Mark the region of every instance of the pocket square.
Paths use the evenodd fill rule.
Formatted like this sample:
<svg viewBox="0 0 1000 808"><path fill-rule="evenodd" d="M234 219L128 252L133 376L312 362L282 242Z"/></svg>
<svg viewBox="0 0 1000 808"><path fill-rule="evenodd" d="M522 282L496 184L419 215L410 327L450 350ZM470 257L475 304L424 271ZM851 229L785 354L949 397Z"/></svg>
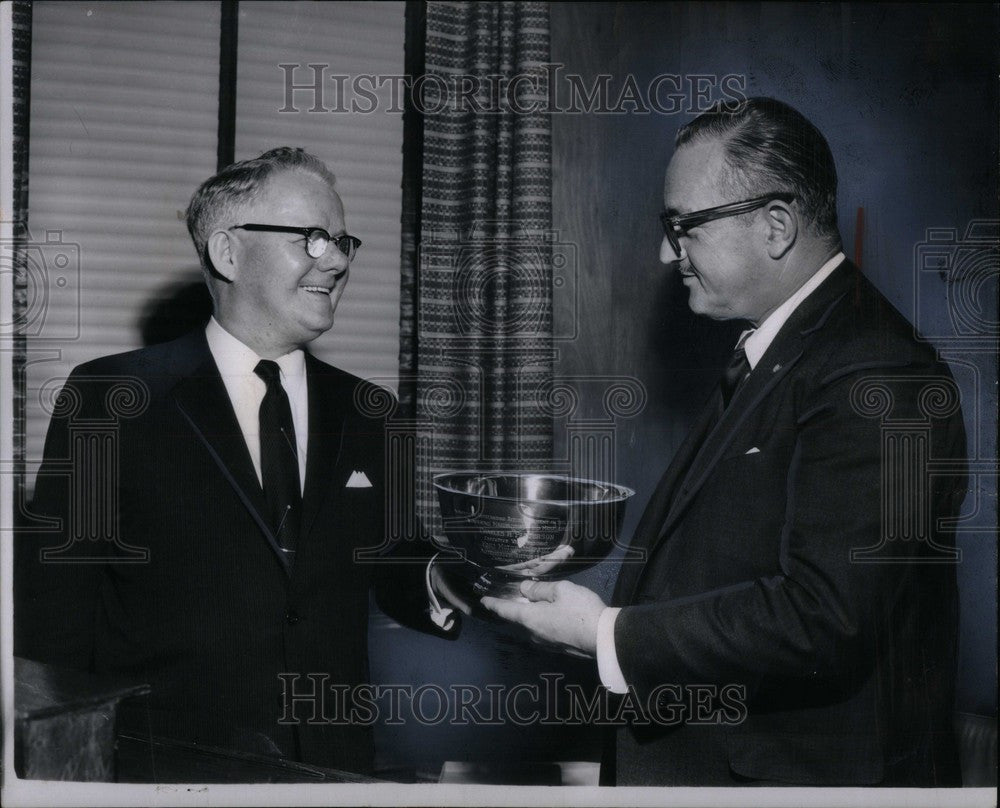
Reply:
<svg viewBox="0 0 1000 808"><path fill-rule="evenodd" d="M745 455L749 455L753 454L760 453L760 449L757 447L753 447L747 451L746 450Z"/></svg>
<svg viewBox="0 0 1000 808"><path fill-rule="evenodd" d="M369 488L373 486L364 472L355 470L348 480L345 487L350 488Z"/></svg>

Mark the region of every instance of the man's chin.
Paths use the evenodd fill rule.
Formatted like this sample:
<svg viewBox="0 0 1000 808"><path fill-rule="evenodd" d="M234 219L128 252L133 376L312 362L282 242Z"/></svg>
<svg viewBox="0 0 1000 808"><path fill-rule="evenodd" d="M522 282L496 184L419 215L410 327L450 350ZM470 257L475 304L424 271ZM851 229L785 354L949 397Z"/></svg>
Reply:
<svg viewBox="0 0 1000 808"><path fill-rule="evenodd" d="M704 297L695 276L685 276L683 280L685 286L688 290L688 305L690 310L695 314L705 316L709 315Z"/></svg>
<svg viewBox="0 0 1000 808"><path fill-rule="evenodd" d="M336 302L327 296L325 299L310 301L311 305L306 308L299 308L297 320L304 328L322 333L330 329L333 325Z"/></svg>
<svg viewBox="0 0 1000 808"><path fill-rule="evenodd" d="M701 294L693 288L690 289L688 303L689 309L696 315L706 317L710 319L721 321L732 319L733 315L726 311L712 306L710 302Z"/></svg>
<svg viewBox="0 0 1000 808"><path fill-rule="evenodd" d="M331 310L329 317L320 319L313 317L300 322L300 327L301 343L305 344L314 340L331 329L334 323L334 318Z"/></svg>

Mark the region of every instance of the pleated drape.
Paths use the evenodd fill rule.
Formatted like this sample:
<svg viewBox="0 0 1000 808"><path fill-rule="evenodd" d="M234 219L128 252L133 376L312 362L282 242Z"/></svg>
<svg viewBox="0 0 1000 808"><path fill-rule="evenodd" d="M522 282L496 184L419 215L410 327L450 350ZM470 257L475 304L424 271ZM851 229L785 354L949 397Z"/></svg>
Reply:
<svg viewBox="0 0 1000 808"><path fill-rule="evenodd" d="M552 371L551 141L549 116L544 107L544 66L549 60L548 4L532 2L486 2L482 3L427 3L423 71L416 100L423 121L419 216L409 216L411 229L419 222L417 261L404 261L401 369L402 405L416 421L417 506L424 523L433 525L436 509L429 479L434 472L459 469L543 470L552 460L552 418L535 400Z"/></svg>

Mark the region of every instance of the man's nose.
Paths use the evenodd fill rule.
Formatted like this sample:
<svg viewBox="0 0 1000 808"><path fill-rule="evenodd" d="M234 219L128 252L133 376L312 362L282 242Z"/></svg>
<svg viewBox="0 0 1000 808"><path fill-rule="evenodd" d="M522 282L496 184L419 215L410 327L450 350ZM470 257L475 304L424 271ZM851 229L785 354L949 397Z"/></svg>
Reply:
<svg viewBox="0 0 1000 808"><path fill-rule="evenodd" d="M665 264L669 264L678 262L686 258L686 251L681 245L679 254L673 247L669 240L664 235L661 244L659 256L661 262Z"/></svg>
<svg viewBox="0 0 1000 808"><path fill-rule="evenodd" d="M331 271L340 272L346 270L349 266L349 262L348 258L335 243L330 242L325 252L318 260L319 268L323 271Z"/></svg>

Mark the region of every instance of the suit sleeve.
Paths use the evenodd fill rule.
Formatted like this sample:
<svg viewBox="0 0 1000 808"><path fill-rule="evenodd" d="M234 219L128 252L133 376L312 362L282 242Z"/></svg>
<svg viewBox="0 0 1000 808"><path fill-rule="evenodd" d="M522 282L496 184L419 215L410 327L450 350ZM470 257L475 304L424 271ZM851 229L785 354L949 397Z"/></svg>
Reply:
<svg viewBox="0 0 1000 808"><path fill-rule="evenodd" d="M93 402L84 399L90 386L76 370L59 394L48 429L42 464L37 477L35 493L27 513L21 514L15 539L14 614L15 654L51 664L85 670L90 669L93 662L95 627L104 563L93 558L106 551L106 541L76 541L78 510L72 506L73 497L97 497L110 482L93 473L84 476L81 469L92 469L93 465L75 456L71 427Z"/></svg>
<svg viewBox="0 0 1000 808"><path fill-rule="evenodd" d="M436 550L427 536L415 541L400 541L387 550L385 557L388 563L380 565L374 579L376 601L380 609L403 626L452 640L458 638L461 615L457 612L452 615L455 621L450 629L446 629L434 622L430 615L431 607L426 584L427 567Z"/></svg>
<svg viewBox="0 0 1000 808"><path fill-rule="evenodd" d="M449 639L458 638L458 614L451 630L445 630L431 619L426 583L427 565L438 550L413 512L404 514L397 511L388 519L390 509L412 507L412 497L388 498L386 493L389 489L397 491L412 483L412 468L393 468L392 464L409 464L414 460L397 455L399 448L395 445L386 452L386 442L389 438L391 423L384 418L368 416L357 431L371 436L367 454L377 489L377 501L383 503L377 529L381 549L377 560L369 559L372 586L378 608L398 623L409 628ZM364 400L381 401L390 393L365 383L358 398ZM389 535L389 521L401 528L411 524L413 535Z"/></svg>
<svg viewBox="0 0 1000 808"><path fill-rule="evenodd" d="M881 619L912 595L918 575L947 587L954 570L948 565L890 563L851 563L851 550L876 546L882 533L882 498L896 496L891 486L898 481L912 490L913 480L883 480L881 419L860 414L851 394L853 385L871 373L848 368L825 375L804 398L795 430L793 457L787 472L786 500L777 574L744 581L722 589L688 597L626 607L618 616L615 629L615 649L627 682L646 694L663 683L744 683L751 696L762 688L780 688L783 681L843 681L867 674L873 663ZM960 413L933 422L932 456L964 459L965 440ZM964 494L964 481L950 478L933 491L931 521L956 512ZM912 383L889 391L896 418L920 418ZM911 552L918 543L895 540L885 544L886 554Z"/></svg>

